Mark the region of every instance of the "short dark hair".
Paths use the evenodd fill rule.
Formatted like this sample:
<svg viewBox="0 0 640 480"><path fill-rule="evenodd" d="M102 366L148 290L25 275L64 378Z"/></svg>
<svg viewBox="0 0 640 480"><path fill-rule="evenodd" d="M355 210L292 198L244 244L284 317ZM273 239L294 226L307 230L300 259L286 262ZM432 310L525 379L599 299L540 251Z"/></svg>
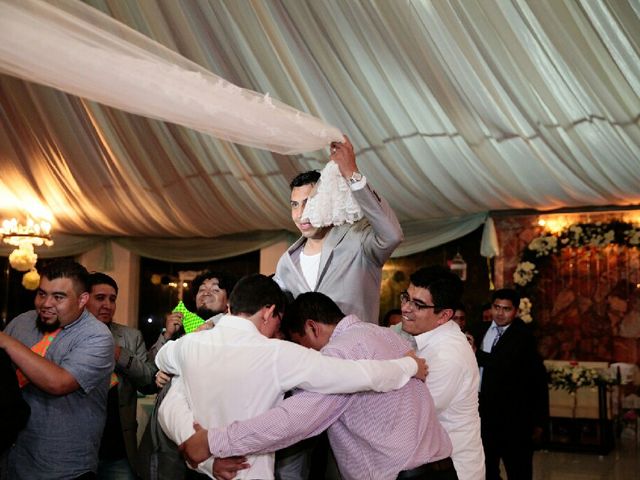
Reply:
<svg viewBox="0 0 640 480"><path fill-rule="evenodd" d="M519 293L514 289L508 288L504 288L495 291L492 296L492 303L499 299L506 300L510 300L514 308L517 309L519 308L521 298Z"/></svg>
<svg viewBox="0 0 640 480"><path fill-rule="evenodd" d="M444 266L433 265L435 266L424 267L413 273L410 277L411 284L420 288L428 289L437 308L434 308L434 313L438 313L445 309L455 309L455 307L460 301L463 291L463 284L459 277Z"/></svg>
<svg viewBox="0 0 640 480"><path fill-rule="evenodd" d="M286 298L284 294L276 282L267 276L259 274L252 274L244 277L238 281L229 297L229 307L230 313L236 315L240 314L253 315L265 306L275 305L276 312L283 313L285 308Z"/></svg>
<svg viewBox="0 0 640 480"><path fill-rule="evenodd" d="M67 278L71 279L78 294L88 291L88 272L84 266L70 259L58 259L46 264L40 271L40 275L47 278L49 280L54 280L60 278Z"/></svg>
<svg viewBox="0 0 640 480"><path fill-rule="evenodd" d="M304 335L304 330L305 320L310 319L328 325L335 325L341 321L345 316L337 304L325 294L318 292L307 292L300 295L288 306L281 323L281 331L286 337L290 338L292 333Z"/></svg>
<svg viewBox="0 0 640 480"><path fill-rule="evenodd" d="M318 171L313 170L311 171L304 172L298 175L291 181L290 186L291 190L296 187L300 187L306 185L313 184L317 183L321 175Z"/></svg>
<svg viewBox="0 0 640 480"><path fill-rule="evenodd" d="M452 308L455 310L453 311L459 310L466 313L466 308L463 302L462 301L459 301L455 302Z"/></svg>
<svg viewBox="0 0 640 480"><path fill-rule="evenodd" d="M194 298L203 282L210 279L217 279L219 288L224 289L228 296L235 287L237 280L235 276L224 272L207 270L198 275L193 281L191 285L191 291Z"/></svg>
<svg viewBox="0 0 640 480"><path fill-rule="evenodd" d="M100 272L93 272L89 274L88 280L87 289L90 293L94 286L104 284L112 286L115 290L116 294L118 294L118 286L115 280L110 276L104 273Z"/></svg>
<svg viewBox="0 0 640 480"><path fill-rule="evenodd" d="M393 315L402 315L402 311L398 308L393 308L395 309L391 309L385 313L385 314L382 321L381 326L388 327L390 323L390 320Z"/></svg>

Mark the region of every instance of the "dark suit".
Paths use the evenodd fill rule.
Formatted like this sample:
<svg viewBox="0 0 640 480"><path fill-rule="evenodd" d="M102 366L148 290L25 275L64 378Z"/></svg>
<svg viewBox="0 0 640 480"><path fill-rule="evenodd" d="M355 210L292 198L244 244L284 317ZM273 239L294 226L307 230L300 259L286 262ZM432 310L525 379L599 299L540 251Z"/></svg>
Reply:
<svg viewBox="0 0 640 480"><path fill-rule="evenodd" d="M484 337L491 324L485 322L474 336L477 347L476 356L479 366L483 368L479 401L482 438L485 454L487 480L499 479L499 462L502 457L509 480L526 480L532 478L533 435L534 427L544 427L548 414L548 398L547 375L543 362L537 350L537 343L529 327L517 317L504 332L490 353L481 350Z"/></svg>
<svg viewBox="0 0 640 480"><path fill-rule="evenodd" d="M121 347L121 352L115 367L115 372L118 377L119 414L127 456L131 465L135 465L137 446L137 422L136 418L137 400L137 391L152 384L157 370L153 362L147 358L147 353L142 335L139 330L112 322L110 326L115 345Z"/></svg>

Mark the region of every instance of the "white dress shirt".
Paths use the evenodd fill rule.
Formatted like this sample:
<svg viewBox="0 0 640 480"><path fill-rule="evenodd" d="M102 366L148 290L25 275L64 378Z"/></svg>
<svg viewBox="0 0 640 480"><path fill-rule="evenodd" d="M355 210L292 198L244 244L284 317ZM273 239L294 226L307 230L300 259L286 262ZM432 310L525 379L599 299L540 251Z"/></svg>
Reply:
<svg viewBox="0 0 640 480"><path fill-rule="evenodd" d="M473 351L465 336L455 322L449 321L428 332L415 336L418 355L426 359L429 370L426 382L434 401L439 421L449 435L453 447L452 458L459 480L484 480L485 476L484 455L481 438L478 405L479 370Z"/></svg>
<svg viewBox="0 0 640 480"><path fill-rule="evenodd" d="M250 320L226 314L213 329L189 334L174 342L168 342L157 354L156 363L161 370L182 377L186 401L192 410L194 420L205 428L222 427L235 421L249 419L268 410L277 404L288 390L297 387L321 393L350 393L367 390L385 392L402 387L418 371L414 359L406 358L382 362L370 360L351 361L324 356L319 352L286 341L265 338ZM274 479L274 454L248 456L250 468L238 472L237 479ZM166 434L178 444L187 439L176 437L190 434L184 425L171 425L175 421L188 421L179 410L185 410L174 405L179 411L167 417L168 407L159 410L159 420ZM173 384L163 406L174 389ZM180 395L174 395L174 400L180 400Z"/></svg>

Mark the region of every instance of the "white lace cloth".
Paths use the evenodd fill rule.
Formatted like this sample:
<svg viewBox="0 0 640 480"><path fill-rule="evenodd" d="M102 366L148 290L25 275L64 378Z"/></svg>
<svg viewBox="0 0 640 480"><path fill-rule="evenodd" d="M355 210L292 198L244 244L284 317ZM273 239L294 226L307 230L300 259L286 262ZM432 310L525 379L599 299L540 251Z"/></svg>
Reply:
<svg viewBox="0 0 640 480"><path fill-rule="evenodd" d="M354 197L347 181L341 174L337 165L334 161L330 161L321 172L321 176L306 204L302 217L308 219L314 227L337 226L347 223L354 223L363 217L362 210Z"/></svg>

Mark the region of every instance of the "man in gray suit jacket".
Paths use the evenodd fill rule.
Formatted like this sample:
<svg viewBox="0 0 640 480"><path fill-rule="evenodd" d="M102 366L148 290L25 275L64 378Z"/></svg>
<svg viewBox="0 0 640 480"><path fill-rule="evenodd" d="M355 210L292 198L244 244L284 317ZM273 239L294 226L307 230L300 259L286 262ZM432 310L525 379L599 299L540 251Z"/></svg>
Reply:
<svg viewBox="0 0 640 480"><path fill-rule="evenodd" d="M355 198L362 209L365 218L356 223L333 227L317 228L301 217L307 200L320 176L318 172L312 171L298 175L291 183L291 204L292 218L302 235L279 260L274 279L284 291L295 297L304 292L317 291L325 294L335 301L346 315L353 314L366 321L378 324L381 274L383 265L403 239L403 234L397 218L388 203L371 188L366 179L358 170L352 144L345 135L344 143L332 143L330 159L336 162L342 175L348 182Z"/></svg>
<svg viewBox="0 0 640 480"><path fill-rule="evenodd" d="M335 142L331 145L331 160L335 161L350 187L354 197L360 206L365 218L353 224L320 228L314 227L302 215L307 201L320 177L320 172L311 171L300 174L290 183L291 194L290 201L292 218L302 236L283 254L278 263L274 279L285 292L295 297L306 292L320 292L330 297L346 315L352 314L365 321L378 324L381 274L383 265L403 239L403 232L394 213L386 201L371 188L366 179L358 170L353 146L345 135L343 143ZM315 448L317 452L329 447L326 436L318 440L309 439L277 453L276 477L281 480L306 479L312 471L316 477L322 477L321 471L324 465L310 465L311 449ZM340 478L330 458L327 478ZM313 457L324 459L327 454L315 453Z"/></svg>
<svg viewBox="0 0 640 480"><path fill-rule="evenodd" d="M139 330L112 322L115 313L118 287L114 279L103 273L91 273L89 280L89 300L86 308L99 320L108 326L114 339L115 370L112 377L107 406L107 419L99 453L98 478L136 478L133 472L137 449L137 426L136 415L137 391L153 384L154 376L157 370L153 362L147 359L147 352L142 335Z"/></svg>

